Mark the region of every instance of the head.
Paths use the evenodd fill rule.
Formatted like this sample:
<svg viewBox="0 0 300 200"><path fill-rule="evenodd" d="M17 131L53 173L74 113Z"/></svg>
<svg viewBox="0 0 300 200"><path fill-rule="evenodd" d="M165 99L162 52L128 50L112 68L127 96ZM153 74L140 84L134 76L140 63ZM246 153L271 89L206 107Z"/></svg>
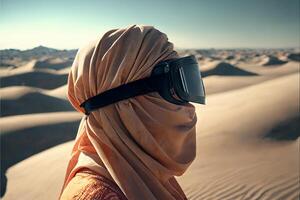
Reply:
<svg viewBox="0 0 300 200"><path fill-rule="evenodd" d="M196 148L195 137L195 125L197 120L194 106L190 104L180 105L173 104L165 100L157 93L153 92L117 102L97 110L88 115L84 128L88 135L98 154L115 178L125 175L118 172L117 163L122 164L124 171L128 164L128 172L133 168L139 175L146 168L160 179L167 179L175 175L181 175L191 163L195 157ZM153 68L159 62L179 57L166 35L153 27L134 25L126 28L108 31L98 40L79 50L74 61L68 80L68 97L72 105L80 112L85 113L79 105L89 98L107 90L117 87L123 84L150 76Z"/></svg>

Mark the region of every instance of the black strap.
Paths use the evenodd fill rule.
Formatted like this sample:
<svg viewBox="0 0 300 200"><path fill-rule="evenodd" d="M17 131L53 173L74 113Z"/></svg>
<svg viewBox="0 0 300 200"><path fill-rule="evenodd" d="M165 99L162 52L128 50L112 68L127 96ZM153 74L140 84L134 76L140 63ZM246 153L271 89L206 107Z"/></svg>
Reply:
<svg viewBox="0 0 300 200"><path fill-rule="evenodd" d="M126 99L136 96L141 95L152 92L157 91L160 83L164 75L155 75L157 76L153 76L131 82L128 83L106 91L95 96L90 98L81 104L80 107L83 107L86 115L90 114L90 112L94 110L117 102Z"/></svg>

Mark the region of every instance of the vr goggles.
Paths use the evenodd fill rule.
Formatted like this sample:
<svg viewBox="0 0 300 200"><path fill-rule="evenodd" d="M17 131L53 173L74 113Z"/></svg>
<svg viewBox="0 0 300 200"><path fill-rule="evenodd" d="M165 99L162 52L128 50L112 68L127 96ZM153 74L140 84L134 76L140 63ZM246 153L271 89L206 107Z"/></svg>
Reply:
<svg viewBox="0 0 300 200"><path fill-rule="evenodd" d="M183 105L191 102L205 104L205 90L196 58L194 55L185 57L163 61L157 64L153 69L150 77L148 77L124 84L112 89L106 91L88 99L79 106L85 109L85 114L87 115L94 110L117 102L126 99L152 92L158 92L161 97L167 101L179 105Z"/></svg>

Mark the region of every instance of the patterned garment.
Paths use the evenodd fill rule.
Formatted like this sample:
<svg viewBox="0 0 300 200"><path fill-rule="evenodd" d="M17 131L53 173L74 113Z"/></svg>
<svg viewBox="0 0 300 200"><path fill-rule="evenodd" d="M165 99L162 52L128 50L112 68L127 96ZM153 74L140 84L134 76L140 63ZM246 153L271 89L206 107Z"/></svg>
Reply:
<svg viewBox="0 0 300 200"><path fill-rule="evenodd" d="M127 199L119 188L115 183L103 176L99 175L92 171L87 169L85 169L76 173L76 174L71 180L63 192L62 196L61 196L60 200L127 200Z"/></svg>

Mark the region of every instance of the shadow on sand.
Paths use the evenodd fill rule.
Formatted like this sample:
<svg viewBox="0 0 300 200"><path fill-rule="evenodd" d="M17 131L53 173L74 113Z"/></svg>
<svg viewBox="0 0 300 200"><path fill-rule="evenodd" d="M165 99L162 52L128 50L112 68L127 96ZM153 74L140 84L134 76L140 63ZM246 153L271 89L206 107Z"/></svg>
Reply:
<svg viewBox="0 0 300 200"><path fill-rule="evenodd" d="M5 194L7 182L7 178L5 174L8 168L17 163L31 156L49 148L68 141L75 139L78 127L80 120L76 121L66 123L38 126L26 129L24 129L8 133L1 133L0 137L1 145L1 197Z"/></svg>
<svg viewBox="0 0 300 200"><path fill-rule="evenodd" d="M278 141L289 141L298 140L296 139L300 137L300 131L299 133L300 127L300 116L295 117L287 121L285 121L279 124L275 127L268 133L263 137Z"/></svg>

